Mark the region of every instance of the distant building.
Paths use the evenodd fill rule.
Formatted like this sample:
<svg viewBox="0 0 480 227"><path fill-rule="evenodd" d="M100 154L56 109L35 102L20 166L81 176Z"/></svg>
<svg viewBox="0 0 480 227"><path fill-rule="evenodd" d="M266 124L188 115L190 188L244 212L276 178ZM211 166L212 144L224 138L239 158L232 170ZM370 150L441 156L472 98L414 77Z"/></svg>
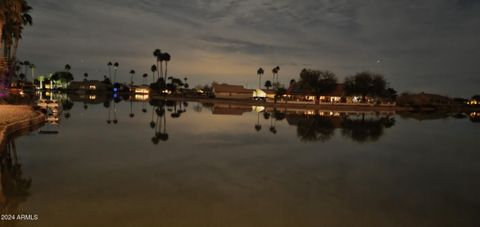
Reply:
<svg viewBox="0 0 480 227"><path fill-rule="evenodd" d="M253 92L256 90L251 89L247 89L240 85L219 84L216 84L212 86L212 91L213 93L216 98L233 99L252 99L253 97Z"/></svg>
<svg viewBox="0 0 480 227"><path fill-rule="evenodd" d="M328 94L323 95L319 96L319 101L322 103L326 103L347 102L352 102L352 103L360 101L358 98L354 97L347 97L344 90L344 84L337 84L334 90ZM305 90L298 86L298 84L292 84L287 90L287 96L292 99L295 99L303 101L315 101L316 97L314 93L315 92Z"/></svg>
<svg viewBox="0 0 480 227"><path fill-rule="evenodd" d="M74 91L93 92L105 92L110 91L110 85L104 83L100 81L95 80L91 80L89 81L77 81L71 82L68 88L70 90Z"/></svg>

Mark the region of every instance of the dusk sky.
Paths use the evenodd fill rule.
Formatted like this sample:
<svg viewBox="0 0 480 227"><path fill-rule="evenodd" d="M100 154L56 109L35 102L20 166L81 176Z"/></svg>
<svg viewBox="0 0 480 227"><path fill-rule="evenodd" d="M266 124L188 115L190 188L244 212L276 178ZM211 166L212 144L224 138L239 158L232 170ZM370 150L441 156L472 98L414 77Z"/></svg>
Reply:
<svg viewBox="0 0 480 227"><path fill-rule="evenodd" d="M293 78L297 78L301 68L328 70L335 72L340 80L359 71L370 70L384 74L394 88L400 91L428 92L467 97L480 92L480 0L426 0L422 1L366 0L243 0L178 0L174 1L154 0L30 0L33 9L34 26L27 28L20 45L19 57L36 63L38 73L43 74L63 69L65 64L70 64L77 79L81 79L84 72L88 72L91 79L101 79L107 72L106 63L110 61L120 63L120 80L129 81L128 71L135 69L140 83L140 74L147 72L155 61L152 54L156 47L173 55L169 67L170 75L181 77L188 76L190 85L205 84L215 81L246 85L252 88L258 83L256 72L260 66L267 70L264 79L271 79L271 69L277 65L281 66L280 81L286 83Z"/></svg>

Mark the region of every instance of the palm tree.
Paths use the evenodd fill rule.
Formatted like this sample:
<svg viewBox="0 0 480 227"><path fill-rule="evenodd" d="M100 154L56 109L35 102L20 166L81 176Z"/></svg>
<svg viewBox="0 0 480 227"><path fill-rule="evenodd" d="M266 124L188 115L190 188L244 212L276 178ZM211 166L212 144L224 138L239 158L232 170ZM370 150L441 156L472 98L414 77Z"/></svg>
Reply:
<svg viewBox="0 0 480 227"><path fill-rule="evenodd" d="M259 84L258 88L261 89L261 78L264 73L264 72L263 68L259 68L257 71L257 75L259 76Z"/></svg>
<svg viewBox="0 0 480 227"><path fill-rule="evenodd" d="M88 73L84 73L85 81L87 81L88 75L89 77Z"/></svg>
<svg viewBox="0 0 480 227"><path fill-rule="evenodd" d="M116 83L116 77L119 65L118 61L117 63L116 61L114 64L114 78L113 83Z"/></svg>
<svg viewBox="0 0 480 227"><path fill-rule="evenodd" d="M136 72L134 72L136 71L132 69L130 72L131 78L131 85L133 85L133 77Z"/></svg>
<svg viewBox="0 0 480 227"><path fill-rule="evenodd" d="M165 70L164 77L166 81L168 69L168 63L171 59L171 57L169 53L165 53L163 54L162 55L161 60L164 61L165 61Z"/></svg>
<svg viewBox="0 0 480 227"><path fill-rule="evenodd" d="M280 68L279 66L276 67L272 69L273 78L272 82L273 84L273 88L275 88L278 84L278 75Z"/></svg>
<svg viewBox="0 0 480 227"><path fill-rule="evenodd" d="M21 13L22 11L21 19L20 23L16 25L14 29L13 28L14 46L12 57L14 60L16 57L17 51L18 49L19 41L22 37L22 32L24 28L23 26L32 25L33 21L32 17L29 13L32 9L25 0L21 0Z"/></svg>
<svg viewBox="0 0 480 227"><path fill-rule="evenodd" d="M107 63L108 71L108 77L111 81L111 68L113 64L111 63L113 62L109 62Z"/></svg>
<svg viewBox="0 0 480 227"><path fill-rule="evenodd" d="M66 64L64 68L65 70L65 71L69 72L71 70L71 66L68 64Z"/></svg>
<svg viewBox="0 0 480 227"><path fill-rule="evenodd" d="M24 70L24 74L26 77L28 69L29 68L31 63L30 62L26 60L26 61L23 62Z"/></svg>
<svg viewBox="0 0 480 227"><path fill-rule="evenodd" d="M142 76L143 80L143 85L146 85L146 79L148 76L147 72L146 74L145 72Z"/></svg>
<svg viewBox="0 0 480 227"><path fill-rule="evenodd" d="M156 80L155 79L155 72L157 72L157 68L158 69L156 65L152 65L151 68L153 82L154 84Z"/></svg>
<svg viewBox="0 0 480 227"><path fill-rule="evenodd" d="M276 79L275 84L278 85L279 83L279 74L280 68L278 65L276 68Z"/></svg>
<svg viewBox="0 0 480 227"><path fill-rule="evenodd" d="M272 82L269 80L267 80L264 85L269 91L272 86Z"/></svg>
<svg viewBox="0 0 480 227"><path fill-rule="evenodd" d="M35 71L36 67L34 63L33 65L31 62L30 67L32 77L32 81L36 80L35 79Z"/></svg>
<svg viewBox="0 0 480 227"><path fill-rule="evenodd" d="M24 26L28 25L32 25L32 18L29 13L32 9L25 0L2 0L0 3L0 37L1 37L4 50L4 57L8 59L16 59L16 54L18 47L18 45ZM11 52L12 42L14 46L13 53ZM14 67L14 63L10 66Z"/></svg>
<svg viewBox="0 0 480 227"><path fill-rule="evenodd" d="M159 79L160 77L160 71L162 70L158 71L159 67L159 63L161 60L162 53L160 49L155 49L153 53L153 55L156 59L156 66L158 77Z"/></svg>

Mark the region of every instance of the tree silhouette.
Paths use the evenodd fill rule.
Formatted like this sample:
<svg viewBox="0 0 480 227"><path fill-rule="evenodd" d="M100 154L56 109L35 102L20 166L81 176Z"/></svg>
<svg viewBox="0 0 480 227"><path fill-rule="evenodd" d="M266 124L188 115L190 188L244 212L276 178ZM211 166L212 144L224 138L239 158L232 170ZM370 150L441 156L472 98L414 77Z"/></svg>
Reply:
<svg viewBox="0 0 480 227"><path fill-rule="evenodd" d="M135 74L136 73L135 70L131 69L133 70L130 70L131 79L130 84L133 85L133 77Z"/></svg>
<svg viewBox="0 0 480 227"><path fill-rule="evenodd" d="M261 89L261 78L264 73L264 72L263 68L260 68L257 70L257 74L259 78L259 84L258 89Z"/></svg>
<svg viewBox="0 0 480 227"><path fill-rule="evenodd" d="M157 73L157 66L156 65L152 65L151 68L153 83L157 82L156 81L155 74L156 71Z"/></svg>
<svg viewBox="0 0 480 227"><path fill-rule="evenodd" d="M116 83L117 82L116 79L118 69L119 65L118 61L117 63L116 61L114 64L114 76L113 83Z"/></svg>
<svg viewBox="0 0 480 227"><path fill-rule="evenodd" d="M269 91L272 86L273 86L271 81L269 80L267 80L264 85Z"/></svg>

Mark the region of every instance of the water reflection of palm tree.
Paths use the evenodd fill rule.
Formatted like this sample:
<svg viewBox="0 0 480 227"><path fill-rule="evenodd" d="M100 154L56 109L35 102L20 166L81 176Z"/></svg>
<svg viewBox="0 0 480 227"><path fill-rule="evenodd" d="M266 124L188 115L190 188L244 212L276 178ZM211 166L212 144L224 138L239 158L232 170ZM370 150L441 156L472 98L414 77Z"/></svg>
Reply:
<svg viewBox="0 0 480 227"><path fill-rule="evenodd" d="M262 126L260 124L260 112L258 112L257 115L257 123L254 128L255 128L255 129L258 133L262 128Z"/></svg>
<svg viewBox="0 0 480 227"><path fill-rule="evenodd" d="M160 134L160 139L163 141L167 141L169 138L169 136L166 129L167 122L166 118L167 118L165 114L163 116L163 133Z"/></svg>
<svg viewBox="0 0 480 227"><path fill-rule="evenodd" d="M165 106L162 102L161 107L159 107L154 111L156 114L156 123L152 121L153 124L151 124L152 128L154 128L154 137L151 138L153 144L158 144L159 140L166 141L170 138L166 130L166 117L167 119L166 113ZM163 122L163 129L162 126L162 120Z"/></svg>
<svg viewBox="0 0 480 227"><path fill-rule="evenodd" d="M271 118L270 116L270 126L269 130L272 134L276 134L277 132L276 125L276 121L273 115Z"/></svg>
<svg viewBox="0 0 480 227"><path fill-rule="evenodd" d="M129 117L132 118L136 115L133 113L133 101L134 100L130 99L130 112Z"/></svg>
<svg viewBox="0 0 480 227"><path fill-rule="evenodd" d="M143 113L147 113L146 102L145 100L143 103L142 101L142 111Z"/></svg>
<svg viewBox="0 0 480 227"><path fill-rule="evenodd" d="M108 109L107 120L106 119L107 124L111 124L111 107L110 102L111 102L110 100L106 100L104 103L104 107Z"/></svg>
<svg viewBox="0 0 480 227"><path fill-rule="evenodd" d="M155 112L155 108L156 107L152 106L152 116L150 124L150 126L153 130L155 128L157 124L155 123L154 119L154 115L156 111Z"/></svg>
<svg viewBox="0 0 480 227"><path fill-rule="evenodd" d="M114 112L113 114L114 116L113 123L116 124L118 123L117 114L117 110L116 103L114 100L113 105Z"/></svg>
<svg viewBox="0 0 480 227"><path fill-rule="evenodd" d="M0 212L3 214L8 214L17 213L19 205L23 202L29 197L32 180L28 178L24 178L22 175L22 165L18 161L17 152L16 154L15 138L8 138L6 145L0 152L0 173L1 177L0 182Z"/></svg>

